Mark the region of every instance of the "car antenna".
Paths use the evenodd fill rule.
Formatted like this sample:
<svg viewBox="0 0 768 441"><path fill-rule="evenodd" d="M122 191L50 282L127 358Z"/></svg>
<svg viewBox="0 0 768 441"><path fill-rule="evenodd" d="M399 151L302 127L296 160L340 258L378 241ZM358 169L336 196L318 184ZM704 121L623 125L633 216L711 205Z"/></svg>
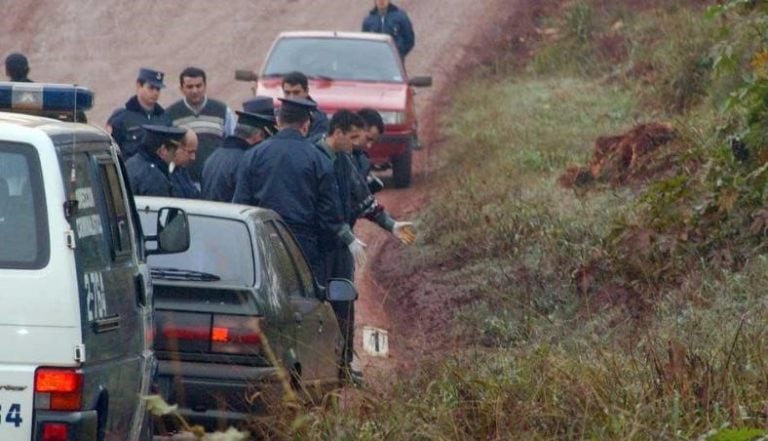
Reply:
<svg viewBox="0 0 768 441"><path fill-rule="evenodd" d="M65 216L70 222L78 211L79 203L77 199L75 185L76 187L76 143L77 141L74 129L71 134L72 136L71 161L70 179L68 185L68 195L64 205ZM73 100L72 119L75 123L77 120L77 85L74 85L73 92Z"/></svg>

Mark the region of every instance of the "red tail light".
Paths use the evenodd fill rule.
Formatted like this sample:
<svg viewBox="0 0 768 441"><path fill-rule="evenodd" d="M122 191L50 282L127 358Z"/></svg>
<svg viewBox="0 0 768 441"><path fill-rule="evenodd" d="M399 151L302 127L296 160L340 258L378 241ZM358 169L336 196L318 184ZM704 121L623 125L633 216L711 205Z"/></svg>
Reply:
<svg viewBox="0 0 768 441"><path fill-rule="evenodd" d="M58 410L78 410L81 408L82 396L82 373L73 370L44 368L36 370L35 381L35 409Z"/></svg>
<svg viewBox="0 0 768 441"><path fill-rule="evenodd" d="M53 423L47 422L42 424L42 436L41 441L68 441L69 437L68 438L69 427L67 424L61 423Z"/></svg>
<svg viewBox="0 0 768 441"><path fill-rule="evenodd" d="M223 315L214 315L211 337L211 351L214 352L240 354L259 354L262 341L262 336L260 323L261 319L256 317Z"/></svg>

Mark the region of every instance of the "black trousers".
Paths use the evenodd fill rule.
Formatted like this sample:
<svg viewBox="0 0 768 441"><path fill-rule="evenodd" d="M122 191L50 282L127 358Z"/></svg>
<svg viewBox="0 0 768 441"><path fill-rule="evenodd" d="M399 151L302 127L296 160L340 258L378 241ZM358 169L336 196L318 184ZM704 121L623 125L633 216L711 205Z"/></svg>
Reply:
<svg viewBox="0 0 768 441"><path fill-rule="evenodd" d="M352 362L354 347L354 302L332 302L332 306L336 316L344 341L344 345L342 357L342 364L347 366ZM329 279L334 278L341 278L353 281L355 268L354 259L351 253L347 247L331 249L325 256L326 280L326 287Z"/></svg>

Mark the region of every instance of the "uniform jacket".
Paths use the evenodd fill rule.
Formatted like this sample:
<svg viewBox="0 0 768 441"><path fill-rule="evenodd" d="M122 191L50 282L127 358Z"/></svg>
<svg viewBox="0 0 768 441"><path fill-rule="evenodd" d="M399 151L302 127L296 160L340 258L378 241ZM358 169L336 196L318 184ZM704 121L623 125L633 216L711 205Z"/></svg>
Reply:
<svg viewBox="0 0 768 441"><path fill-rule="evenodd" d="M172 125L193 130L197 134L199 143L197 153L197 159L187 169L193 180L198 183L201 179L204 163L214 150L220 146L223 139L232 133L227 133L227 123L230 111L225 103L217 100L207 98L199 111L193 109L182 99L171 105L165 113Z"/></svg>
<svg viewBox="0 0 768 441"><path fill-rule="evenodd" d="M234 136L230 136L225 138L220 147L214 151L204 164L202 175L202 198L208 200L226 202L231 202L234 196L238 167L250 145L244 139Z"/></svg>
<svg viewBox="0 0 768 441"><path fill-rule="evenodd" d="M289 128L283 130L260 144L258 148L247 151L238 169L237 180L233 202L269 208L280 214L294 234L317 239L324 234L337 234L348 245L354 238L348 225L344 220L339 197L339 190L331 160L315 146L307 141L297 130Z"/></svg>
<svg viewBox="0 0 768 441"><path fill-rule="evenodd" d="M169 125L170 123L164 114L164 110L159 104L155 104L152 110L148 112L140 105L136 96L134 96L126 102L125 107L115 110L106 123L112 127L112 131L111 135L120 147L124 158L129 158L136 154L142 141L144 132L141 126L147 124Z"/></svg>
<svg viewBox="0 0 768 441"><path fill-rule="evenodd" d="M364 32L385 33L391 35L400 54L403 59L412 49L415 43L415 37L412 25L409 18L405 12L394 5L390 3L386 12L384 15L379 14L378 9L374 7L363 21L362 30Z"/></svg>
<svg viewBox="0 0 768 441"><path fill-rule="evenodd" d="M329 120L323 111L317 109L311 112L311 122L307 137L308 140L313 144L319 141L328 134L329 128ZM313 101L310 96L309 99Z"/></svg>
<svg viewBox="0 0 768 441"><path fill-rule="evenodd" d="M126 163L126 168L129 178L132 191L134 195L159 196L172 196L172 186L169 179L168 164L155 154L146 152L143 148L139 148L138 153L132 156Z"/></svg>
<svg viewBox="0 0 768 441"><path fill-rule="evenodd" d="M201 193L191 175L188 168L184 167L180 167L176 166L170 174L171 190L172 197L192 199L201 199Z"/></svg>

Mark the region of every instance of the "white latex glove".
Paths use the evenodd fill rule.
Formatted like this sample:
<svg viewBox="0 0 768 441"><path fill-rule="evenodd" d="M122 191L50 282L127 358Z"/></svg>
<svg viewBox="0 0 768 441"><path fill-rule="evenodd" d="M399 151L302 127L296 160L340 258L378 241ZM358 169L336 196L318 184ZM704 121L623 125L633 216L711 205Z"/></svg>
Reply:
<svg viewBox="0 0 768 441"><path fill-rule="evenodd" d="M392 232L403 244L407 245L411 245L415 242L416 238L416 232L413 226L413 222L399 222L395 221Z"/></svg>
<svg viewBox="0 0 768 441"><path fill-rule="evenodd" d="M361 268L365 265L366 259L365 249L367 246L365 243L356 238L355 240L348 245L348 247L354 259L356 268Z"/></svg>

